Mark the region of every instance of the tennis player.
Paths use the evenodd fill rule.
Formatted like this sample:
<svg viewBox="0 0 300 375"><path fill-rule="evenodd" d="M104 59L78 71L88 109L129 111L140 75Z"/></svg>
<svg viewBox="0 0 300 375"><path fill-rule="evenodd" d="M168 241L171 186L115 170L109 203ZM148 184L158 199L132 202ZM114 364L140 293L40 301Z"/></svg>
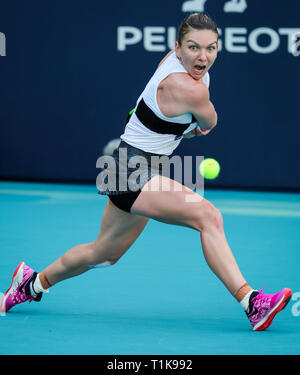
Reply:
<svg viewBox="0 0 300 375"><path fill-rule="evenodd" d="M188 227L199 232L203 251L207 264L245 311L254 330L264 330L271 324L275 315L286 306L291 297L292 291L286 287L276 294L266 294L251 287L243 277L225 237L222 215L212 204L188 187L164 174L160 168L154 170L148 166L154 156L170 156L183 138L207 134L216 127L218 118L215 108L210 99L209 88L209 71L217 57L218 49L218 31L215 22L205 14L195 13L186 17L179 28L175 49L166 55L138 99L134 112L128 119L119 147L114 151L113 158L117 166L108 172L118 178L116 186L108 186L103 178L97 185L100 194L108 195L109 199L103 213L101 228L98 238L93 243L81 244L73 247L38 274L22 261L13 273L12 284L1 300L1 310L7 313L14 305L27 301L40 301L43 294L52 286L66 279L83 273L92 268L114 265L130 247L141 233L150 218L165 223ZM134 181L129 181L129 177L135 169L131 166L126 172L120 167L128 162L134 157L138 157L146 162L139 166L139 178Z"/></svg>

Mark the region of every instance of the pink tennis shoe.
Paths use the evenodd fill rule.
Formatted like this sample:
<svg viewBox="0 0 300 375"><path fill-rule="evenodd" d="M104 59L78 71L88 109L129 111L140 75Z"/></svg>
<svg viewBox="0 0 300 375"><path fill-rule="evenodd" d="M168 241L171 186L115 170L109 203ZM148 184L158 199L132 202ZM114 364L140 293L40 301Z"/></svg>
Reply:
<svg viewBox="0 0 300 375"><path fill-rule="evenodd" d="M270 326L276 314L282 310L288 303L291 297L292 293L291 289L285 288L279 292L275 294L263 294L263 289L259 292L253 292L249 300L249 305L246 313L252 326L254 331L264 330Z"/></svg>
<svg viewBox="0 0 300 375"><path fill-rule="evenodd" d="M32 300L37 301L41 301L42 293L35 294L32 289L32 285L35 279L36 279L37 273L23 262L21 262L18 266L14 272L12 279L12 283L10 287L4 295L0 303L0 311L4 313L9 311L13 307L18 304L28 301L31 302ZM32 296L35 295L35 297Z"/></svg>
<svg viewBox="0 0 300 375"><path fill-rule="evenodd" d="M276 314L282 310L288 303L291 298L292 293L291 289L285 288L275 294L263 294L263 288L260 292L256 291L253 291L249 300L249 305L246 313L254 331L264 330L270 326ZM42 296L42 292L36 294L33 288L33 284L36 278L37 273L23 262L21 262L14 272L12 279L12 283L10 287L4 295L0 303L0 311L4 313L9 311L13 307L18 304L28 301L40 301Z"/></svg>

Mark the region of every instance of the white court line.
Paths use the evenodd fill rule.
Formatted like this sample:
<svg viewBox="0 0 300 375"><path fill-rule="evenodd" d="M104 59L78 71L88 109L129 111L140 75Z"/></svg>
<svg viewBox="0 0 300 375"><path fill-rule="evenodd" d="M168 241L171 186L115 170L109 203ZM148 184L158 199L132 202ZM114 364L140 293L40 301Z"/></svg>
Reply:
<svg viewBox="0 0 300 375"><path fill-rule="evenodd" d="M223 214L236 215L242 215L276 217L285 217L300 218L300 202L290 202L270 200L265 201L261 199L259 200L231 199L213 199L212 197L211 201ZM81 192L65 191L64 192L51 190L28 190L6 189L0 189L0 194L19 195L47 197L47 198L69 200L79 199L88 200L97 200L99 197L96 190L94 191Z"/></svg>
<svg viewBox="0 0 300 375"><path fill-rule="evenodd" d="M20 190L4 189L0 189L0 195L2 194L13 195L18 195L33 196L58 199L95 199L96 196L97 198L97 190L89 192L77 192L69 191L63 192L48 190L40 190L42 191L34 190Z"/></svg>
<svg viewBox="0 0 300 375"><path fill-rule="evenodd" d="M273 201L267 200L266 201L260 200L235 200L217 199L213 201L214 205L224 214L239 215L263 216L282 217L287 217L300 218L300 203L296 202Z"/></svg>
<svg viewBox="0 0 300 375"><path fill-rule="evenodd" d="M300 212L300 202L283 201L273 200L256 200L248 199L250 200L240 199L213 199L214 203L220 205L226 206L227 205L231 207L234 206L249 206L253 208L254 206L258 207L269 208L281 208L286 209L299 210Z"/></svg>
<svg viewBox="0 0 300 375"><path fill-rule="evenodd" d="M261 208L237 207L224 207L216 205L217 208L224 214L236 215L257 216L280 217L285 217L300 218L300 211L284 209L268 208L264 208L266 209ZM299 226L300 228L300 223Z"/></svg>

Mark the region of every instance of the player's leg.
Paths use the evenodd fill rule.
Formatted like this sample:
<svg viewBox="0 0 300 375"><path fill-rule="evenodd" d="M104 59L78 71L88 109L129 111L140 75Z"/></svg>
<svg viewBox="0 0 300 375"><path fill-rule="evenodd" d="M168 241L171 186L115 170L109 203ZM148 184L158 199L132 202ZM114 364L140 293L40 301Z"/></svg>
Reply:
<svg viewBox="0 0 300 375"><path fill-rule="evenodd" d="M92 268L115 264L134 242L142 231L149 220L148 218L131 214L119 209L109 200L103 213L100 232L96 240L87 244L78 245L72 248L41 272L40 277L44 286L47 286L47 281L51 286L63 280L80 274Z"/></svg>
<svg viewBox="0 0 300 375"><path fill-rule="evenodd" d="M286 287L276 294L265 295L261 292L252 289L246 282L236 262L226 239L224 231L222 215L211 203L189 189L176 182L161 176L156 176L145 185L141 193L134 203L131 209L132 213L149 217L166 223L187 226L200 232L203 252L206 260L211 269L225 285L232 295L238 300L245 311L254 330L262 330L267 328L272 322L275 315L284 308L291 298L292 291Z"/></svg>
<svg viewBox="0 0 300 375"><path fill-rule="evenodd" d="M69 250L40 273L38 274L23 262L19 264L13 275L12 284L3 297L0 304L0 310L5 313L18 303L32 300L39 301L42 295L49 287L63 280L83 273L92 268L99 266L115 264L134 242L142 231L149 220L148 218L131 214L119 209L109 200L105 208L102 218L100 234L96 240L90 243L75 246Z"/></svg>
<svg viewBox="0 0 300 375"><path fill-rule="evenodd" d="M227 287L231 294L235 295L246 282L236 262L225 236L222 217L221 213L211 203L188 188L174 181L162 176L156 176L144 186L141 193L131 208L131 212L137 215L143 215L166 223L185 226L192 228L200 232L203 252L206 260L208 264L213 271Z"/></svg>

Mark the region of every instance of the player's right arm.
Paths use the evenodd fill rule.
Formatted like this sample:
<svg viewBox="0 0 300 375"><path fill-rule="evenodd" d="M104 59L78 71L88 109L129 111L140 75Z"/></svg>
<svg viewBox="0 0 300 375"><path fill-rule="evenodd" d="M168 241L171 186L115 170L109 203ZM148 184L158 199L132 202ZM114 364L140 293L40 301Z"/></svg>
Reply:
<svg viewBox="0 0 300 375"><path fill-rule="evenodd" d="M201 129L210 130L217 125L217 114L213 105L210 99L209 91L208 89L201 80L196 81L185 73L174 73L170 75L159 85L157 95L157 100L160 108L163 114L168 117L173 117L188 113L192 113L196 119Z"/></svg>
<svg viewBox="0 0 300 375"><path fill-rule="evenodd" d="M209 91L202 81L198 81L190 87L187 87L182 94L183 95L182 100L184 103L187 112L192 113L196 119L201 129L210 130L216 126L217 124L218 117L216 112L214 106L210 100L210 96Z"/></svg>

